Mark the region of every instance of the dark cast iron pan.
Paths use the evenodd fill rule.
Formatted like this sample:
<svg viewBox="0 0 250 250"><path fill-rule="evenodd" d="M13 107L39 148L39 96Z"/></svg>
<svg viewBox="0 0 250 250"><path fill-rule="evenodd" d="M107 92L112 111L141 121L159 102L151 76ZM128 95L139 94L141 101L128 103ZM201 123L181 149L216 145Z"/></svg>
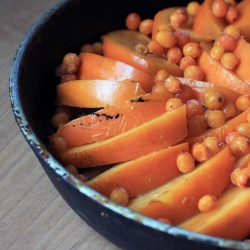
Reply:
<svg viewBox="0 0 250 250"><path fill-rule="evenodd" d="M10 98L15 118L25 138L34 152L54 186L69 205L87 224L116 245L123 249L181 249L186 250L227 249L249 249L249 245L246 243L221 239L198 234L167 225L143 216L113 202L86 186L63 168L55 159L46 148L48 142L47 137L51 132L50 121L54 111L55 87L58 81L54 74L54 70L61 62L64 55L70 52L78 53L83 43L91 43L100 40L101 35L113 30L125 28L124 20L128 13L133 12L139 13L143 19L148 18L153 18L157 11L170 6L186 6L187 1L164 1L160 0L148 1L130 0L122 1L114 0L108 1L86 0L66 0L59 3L41 17L33 26L24 38L18 50L11 69L10 78Z"/></svg>

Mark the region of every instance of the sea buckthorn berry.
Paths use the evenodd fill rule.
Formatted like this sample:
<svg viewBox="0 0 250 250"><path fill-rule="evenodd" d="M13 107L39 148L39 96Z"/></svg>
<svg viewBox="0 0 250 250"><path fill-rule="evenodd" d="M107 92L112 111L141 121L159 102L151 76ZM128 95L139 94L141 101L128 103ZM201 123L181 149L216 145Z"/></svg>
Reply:
<svg viewBox="0 0 250 250"><path fill-rule="evenodd" d="M198 120L202 129L202 132L206 130L208 127L207 121L206 120L204 116L204 112L203 115L196 115L191 119L196 120Z"/></svg>
<svg viewBox="0 0 250 250"><path fill-rule="evenodd" d="M204 112L204 110L200 102L194 99L191 99L186 102L186 110L187 118L191 118L195 116L196 115L202 115Z"/></svg>
<svg viewBox="0 0 250 250"><path fill-rule="evenodd" d="M159 82L155 84L152 89L152 93L166 93L167 91L164 83L160 82Z"/></svg>
<svg viewBox="0 0 250 250"><path fill-rule="evenodd" d="M228 11L225 17L228 22L231 23L232 23L237 20L238 16L238 11L236 7L237 6L229 6Z"/></svg>
<svg viewBox="0 0 250 250"><path fill-rule="evenodd" d="M212 10L213 14L217 17L225 17L228 11L229 6L228 5L225 1L226 0L214 0L213 4L212 5Z"/></svg>
<svg viewBox="0 0 250 250"><path fill-rule="evenodd" d="M142 20L139 26L139 30L142 34L146 35L150 35L152 33L153 23L154 21L151 19L144 19L146 20Z"/></svg>
<svg viewBox="0 0 250 250"><path fill-rule="evenodd" d="M148 52L148 53L153 54L157 56L159 56L163 54L165 50L165 48L163 47L157 42L153 40L151 41L147 44Z"/></svg>
<svg viewBox="0 0 250 250"><path fill-rule="evenodd" d="M229 34L231 36L235 39L236 39L236 40L240 38L241 34L240 28L239 27L232 24L227 26L226 26L223 31L223 33Z"/></svg>
<svg viewBox="0 0 250 250"><path fill-rule="evenodd" d="M65 166L65 169L69 171L70 173L74 175L78 175L79 173L76 167L72 165L69 165Z"/></svg>
<svg viewBox="0 0 250 250"><path fill-rule="evenodd" d="M225 50L223 46L219 44L215 44L211 49L210 53L211 57L213 57L215 59L220 60L222 56L225 52Z"/></svg>
<svg viewBox="0 0 250 250"><path fill-rule="evenodd" d="M237 167L237 168L234 169L231 174L231 180L232 184L236 185L237 186L239 185L237 184L240 173L242 169L242 168Z"/></svg>
<svg viewBox="0 0 250 250"><path fill-rule="evenodd" d="M204 162L208 160L212 157L212 153L211 152L205 145L206 144L200 143L195 143L192 148L191 151L194 158L197 162Z"/></svg>
<svg viewBox="0 0 250 250"><path fill-rule="evenodd" d="M92 44L84 44L81 48L80 52L83 53L94 53L94 48Z"/></svg>
<svg viewBox="0 0 250 250"><path fill-rule="evenodd" d="M178 30L174 32L174 34L177 40L176 41L176 45L177 45L181 48L183 48L186 44L190 42L191 39L189 33L187 31L183 30Z"/></svg>
<svg viewBox="0 0 250 250"><path fill-rule="evenodd" d="M188 18L189 20L187 10L184 8L178 8L175 12L171 14L169 18L170 24L174 27L179 27L185 24L186 22L187 24Z"/></svg>
<svg viewBox="0 0 250 250"><path fill-rule="evenodd" d="M170 98L166 103L166 111L169 112L170 112L184 105L182 101L180 99L176 98Z"/></svg>
<svg viewBox="0 0 250 250"><path fill-rule="evenodd" d="M100 42L95 42L92 44L93 50L94 48L94 53L99 55L103 55L103 44Z"/></svg>
<svg viewBox="0 0 250 250"><path fill-rule="evenodd" d="M231 174L231 180L233 184L240 187L241 188L246 188L250 187L250 167L248 166L249 167L241 168L243 169L239 168L234 169L234 170Z"/></svg>
<svg viewBox="0 0 250 250"><path fill-rule="evenodd" d="M236 131L232 131L234 132L230 132L225 138L226 143L229 145L230 145L233 140L237 137L241 136L241 134Z"/></svg>
<svg viewBox="0 0 250 250"><path fill-rule="evenodd" d="M74 176L79 179L81 181L85 183L87 180L87 179L84 175L80 174L78 174Z"/></svg>
<svg viewBox="0 0 250 250"><path fill-rule="evenodd" d="M206 108L210 109L211 110L220 109L224 103L224 97L217 91L216 91L209 90L204 93L204 100Z"/></svg>
<svg viewBox="0 0 250 250"><path fill-rule="evenodd" d="M139 27L141 22L141 18L139 14L135 13L130 13L126 18L125 22L126 26L129 30L137 30Z"/></svg>
<svg viewBox="0 0 250 250"><path fill-rule="evenodd" d="M73 73L72 74L68 73L67 73L63 75L60 80L60 83L63 83L75 80L77 80L77 75Z"/></svg>
<svg viewBox="0 0 250 250"><path fill-rule="evenodd" d="M66 113L70 118L71 114L72 116L71 109L69 106L62 105L58 105L60 106L57 106L55 110L55 114L60 113Z"/></svg>
<svg viewBox="0 0 250 250"><path fill-rule="evenodd" d="M167 53L167 57L168 61L169 61L175 64L179 63L182 58L183 54L182 56L182 51L179 47L175 46L173 47L168 49Z"/></svg>
<svg viewBox="0 0 250 250"><path fill-rule="evenodd" d="M216 154L220 151L223 145L223 144L218 138L213 136L210 136L206 138L203 142L206 147L211 151L211 153L215 155Z"/></svg>
<svg viewBox="0 0 250 250"><path fill-rule="evenodd" d="M221 45L219 41L218 40L217 38L213 43L213 45Z"/></svg>
<svg viewBox="0 0 250 250"><path fill-rule="evenodd" d="M238 136L232 140L230 144L230 148L232 152L235 156L240 156L246 154L250 152L250 141L247 137L243 136Z"/></svg>
<svg viewBox="0 0 250 250"><path fill-rule="evenodd" d="M127 192L124 188L118 186L114 189L112 191L110 195L110 199L124 206L126 206L127 205L129 200L129 196Z"/></svg>
<svg viewBox="0 0 250 250"><path fill-rule="evenodd" d="M67 73L74 73L78 70L79 64L79 59L77 55L73 53L68 53L64 56L62 64L63 63L66 67L67 71Z"/></svg>
<svg viewBox="0 0 250 250"><path fill-rule="evenodd" d="M171 32L175 32L175 31L174 27L170 24L169 23L166 23L159 25L157 29L157 32L161 30L163 30Z"/></svg>
<svg viewBox="0 0 250 250"><path fill-rule="evenodd" d="M62 63L62 64L59 65L55 70L55 75L60 78L65 74L67 73L67 69L66 65Z"/></svg>
<svg viewBox="0 0 250 250"><path fill-rule="evenodd" d="M214 92L214 90L208 88L204 93L203 95L203 99L204 101L207 97L208 95L209 97L209 94Z"/></svg>
<svg viewBox="0 0 250 250"><path fill-rule="evenodd" d="M223 33L219 36L218 41L223 47L224 47L226 51L232 51L236 48L238 40L234 38L229 34L225 33Z"/></svg>
<svg viewBox="0 0 250 250"><path fill-rule="evenodd" d="M65 113L58 113L54 115L51 119L51 123L54 128L59 128L59 126L65 124L69 122L69 115Z"/></svg>
<svg viewBox="0 0 250 250"><path fill-rule="evenodd" d="M182 84L181 89L181 91L179 93L175 94L174 95L175 98L179 98L183 103L186 103L188 100L193 99L194 95L193 93L193 89L188 85L186 84Z"/></svg>
<svg viewBox="0 0 250 250"><path fill-rule="evenodd" d="M236 102L235 106L236 105L237 110L242 111L242 112L246 110L250 107L250 100L249 96L245 95L241 95L241 96L237 98Z"/></svg>
<svg viewBox="0 0 250 250"><path fill-rule="evenodd" d="M54 152L58 153L63 152L67 149L67 145L65 140L63 139L65 138L59 137L54 137L50 140L49 149L53 152Z"/></svg>
<svg viewBox="0 0 250 250"><path fill-rule="evenodd" d="M212 110L208 109L206 109L203 114L205 120L207 123L207 119L208 115Z"/></svg>
<svg viewBox="0 0 250 250"><path fill-rule="evenodd" d="M225 101L223 105L221 106L220 110L224 113L225 119L225 121L227 121L233 118L237 115L237 110L235 105L233 105L235 104L229 101Z"/></svg>
<svg viewBox="0 0 250 250"><path fill-rule="evenodd" d="M198 209L202 212L206 212L210 211L215 208L217 201L217 197L213 195L208 194L203 196L199 199L198 204Z"/></svg>
<svg viewBox="0 0 250 250"><path fill-rule="evenodd" d="M199 57L202 51L202 50L199 44L195 42L190 42L185 45L184 44L183 50L183 54L186 56L190 56L194 58L195 58Z"/></svg>
<svg viewBox="0 0 250 250"><path fill-rule="evenodd" d="M171 48L176 45L177 39L174 33L170 31L166 30L159 30L156 34L155 38L158 43L165 48Z"/></svg>
<svg viewBox="0 0 250 250"><path fill-rule="evenodd" d="M232 70L236 67L238 63L238 59L235 54L230 52L227 52L223 54L220 60L221 64L226 68Z"/></svg>
<svg viewBox="0 0 250 250"><path fill-rule="evenodd" d="M165 83L165 81L170 75L167 70L163 69L162 69L158 71L155 77L154 81L157 83Z"/></svg>
<svg viewBox="0 0 250 250"><path fill-rule="evenodd" d="M190 78L194 80L202 81L204 76L203 72L202 71L199 66L195 65L191 65L193 66L188 66L184 71L184 77L186 78Z"/></svg>
<svg viewBox="0 0 250 250"><path fill-rule="evenodd" d="M183 70L185 70L187 67L197 65L197 63L195 59L193 57L189 56L185 56L181 58L180 63L180 68Z"/></svg>
<svg viewBox="0 0 250 250"><path fill-rule="evenodd" d="M136 45L135 46L136 53L137 52L141 54L145 54L144 55L149 53L149 49L148 49L147 45L141 44L140 43Z"/></svg>
<svg viewBox="0 0 250 250"><path fill-rule="evenodd" d="M220 110L212 110L212 111L208 113L207 118L207 122L209 127L214 128L216 128L222 126L225 122L225 118L224 113Z"/></svg>
<svg viewBox="0 0 250 250"><path fill-rule="evenodd" d="M173 76L169 76L165 81L165 86L168 92L172 94L175 94L180 92L181 90L182 83L181 82L178 78Z"/></svg>
<svg viewBox="0 0 250 250"><path fill-rule="evenodd" d="M197 11L200 6L200 3L196 2L197 1L193 1L188 3L186 8L189 15L190 14L191 16L195 16L195 15Z"/></svg>
<svg viewBox="0 0 250 250"><path fill-rule="evenodd" d="M195 161L191 153L187 152L183 152L179 154L178 153L177 160L177 166L179 170L183 173L188 173L192 171L195 167Z"/></svg>
<svg viewBox="0 0 250 250"><path fill-rule="evenodd" d="M203 129L202 125L198 119L193 118L189 118L188 120L187 118L187 125L188 135L190 136L194 136L200 134L203 130Z"/></svg>
<svg viewBox="0 0 250 250"><path fill-rule="evenodd" d="M242 135L248 137L249 139L250 135L250 123L246 122L248 123L242 123L236 127L236 131Z"/></svg>

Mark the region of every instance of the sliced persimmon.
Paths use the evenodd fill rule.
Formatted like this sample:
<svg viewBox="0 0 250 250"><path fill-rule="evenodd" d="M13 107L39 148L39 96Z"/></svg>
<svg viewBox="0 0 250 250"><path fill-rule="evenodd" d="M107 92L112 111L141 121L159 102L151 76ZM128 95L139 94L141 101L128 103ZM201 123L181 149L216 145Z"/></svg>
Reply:
<svg viewBox="0 0 250 250"><path fill-rule="evenodd" d="M165 57L161 56L157 56L148 53L144 54L136 51L136 45L141 44L145 46L152 40L149 37L143 34L138 31L126 30L118 30L109 33L103 36L103 50L104 56L126 63L134 67L139 69L147 74L151 76L155 76L160 69L166 69L171 75L178 76L182 76L183 72L181 68L177 65L168 61Z"/></svg>
<svg viewBox="0 0 250 250"><path fill-rule="evenodd" d="M154 85L154 81L153 81L152 77L140 70L125 63L116 60L92 53L81 53L79 56L80 64L78 70L78 79L106 80L113 80L120 81L125 79L129 79L135 82L139 82L143 90L147 93L151 92Z"/></svg>
<svg viewBox="0 0 250 250"><path fill-rule="evenodd" d="M218 198L217 203L215 208L210 211L204 213L200 213L183 223L178 225L181 228L193 231L194 232L205 234L217 237L229 239L234 240L242 240L248 236L250 231L250 218L249 214L250 198L249 200L250 192L250 188L243 189L233 186L223 192Z"/></svg>
<svg viewBox="0 0 250 250"><path fill-rule="evenodd" d="M181 223L199 213L197 204L199 200L203 195L210 194L217 196L220 195L227 186L230 181L230 174L232 170L235 159L231 152L229 146L225 146L222 150L209 160L195 168L192 172L182 175L162 186L145 194L131 200L128 207L137 212L155 219L165 218L170 220L175 225Z"/></svg>
<svg viewBox="0 0 250 250"><path fill-rule="evenodd" d="M142 95L146 94L138 82L134 82L130 80L117 81L111 80L74 80L57 85L56 90L57 97L56 98L56 103L59 105L63 105L75 107L92 108L106 107L108 105L116 105L136 97Z"/></svg>
<svg viewBox="0 0 250 250"><path fill-rule="evenodd" d="M155 93L142 96L137 100L128 100L118 105L110 106L93 113L73 120L66 124L59 127L56 133L50 136L50 140L55 137L60 137L64 139L68 147L72 147L103 140L125 132L136 127L161 115L166 112L165 107L166 101L173 96L167 92L163 93Z"/></svg>
<svg viewBox="0 0 250 250"><path fill-rule="evenodd" d="M187 143L183 143L152 153L127 162L116 165L102 174L101 174L86 183L92 188L108 197L109 197L112 190L119 186L126 190L130 198L132 198L152 190L181 175L182 174L179 170L177 166L177 157L179 153L186 152L190 152L189 147Z"/></svg>
<svg viewBox="0 0 250 250"><path fill-rule="evenodd" d="M202 53L201 54L197 59L197 64L201 69L203 71L204 77L204 81L205 81L223 86L237 92L241 94L245 94L250 95L250 85L235 72L232 70L227 69L217 60L212 57L211 58L210 51L212 47L212 44L207 42L201 42L200 45L202 49Z"/></svg>
<svg viewBox="0 0 250 250"><path fill-rule="evenodd" d="M187 135L186 106L184 105L174 111L166 113L158 117L135 128L108 139L86 145L69 148L67 150L56 155L58 159L62 164L66 165L70 164L80 168L92 167L122 162L138 158L138 157L155 152L175 144L184 139Z"/></svg>
<svg viewBox="0 0 250 250"><path fill-rule="evenodd" d="M237 45L233 52L236 56L238 59L238 64L234 70L239 76L250 84L250 72L249 68L250 54L250 44L242 37L238 39ZM249 5L250 7L250 4Z"/></svg>
<svg viewBox="0 0 250 250"><path fill-rule="evenodd" d="M249 1L241 1L236 5L237 13L237 19L233 23L234 25L239 27L241 32L241 34L249 43L250 41L250 31L249 33L250 27L250 20L249 16L250 10L250 5Z"/></svg>
<svg viewBox="0 0 250 250"><path fill-rule="evenodd" d="M217 17L213 14L212 9L212 7L214 0L205 0L200 6L197 11L193 22L192 30L196 33L201 35L207 39L215 40L219 37L222 32L222 31L227 25L228 24L225 18Z"/></svg>
<svg viewBox="0 0 250 250"><path fill-rule="evenodd" d="M208 90L212 90L217 91L222 94L225 100L225 101L229 101L235 104L238 97L240 97L241 94L230 89L217 84L212 83L208 82L201 81L185 78L179 78L182 83L185 84L189 85L192 88L194 96L194 99L198 100L200 103L204 104L204 93Z"/></svg>

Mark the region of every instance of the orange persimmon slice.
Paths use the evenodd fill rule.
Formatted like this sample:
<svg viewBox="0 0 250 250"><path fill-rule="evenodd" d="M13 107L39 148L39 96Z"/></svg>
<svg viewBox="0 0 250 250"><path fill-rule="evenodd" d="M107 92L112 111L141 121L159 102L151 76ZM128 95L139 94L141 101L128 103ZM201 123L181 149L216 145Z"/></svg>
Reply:
<svg viewBox="0 0 250 250"><path fill-rule="evenodd" d="M242 36L238 41L237 45L233 52L236 56L238 59L238 64L234 70L235 74L236 73L242 78L250 84L250 72L249 68L250 54L250 45ZM250 4L249 5L250 7Z"/></svg>
<svg viewBox="0 0 250 250"><path fill-rule="evenodd" d="M70 164L80 168L92 167L122 162L138 158L138 157L155 152L175 144L182 140L187 136L186 108L185 104L172 112L167 112L160 116L135 128L128 131L107 139L93 143L75 147L68 148L67 150L56 155L58 159L62 164L66 165Z"/></svg>
<svg viewBox="0 0 250 250"><path fill-rule="evenodd" d="M135 82L139 82L143 90L147 93L151 92L154 85L154 81L153 81L152 77L140 70L125 63L116 60L111 58L109 58L92 53L82 53L79 55L80 63L78 70L78 79L107 80L113 80L120 81L125 79L129 79Z"/></svg>
<svg viewBox="0 0 250 250"><path fill-rule="evenodd" d="M243 189L232 185L232 187L224 191L218 198L217 203L215 208L210 211L204 213L200 213L183 223L178 225L181 228L193 231L194 232L205 234L217 237L229 239L234 240L242 240L248 236L250 231L250 217L249 213L250 199L249 200L250 192L250 188Z"/></svg>
<svg viewBox="0 0 250 250"><path fill-rule="evenodd" d="M222 32L222 31L227 25L228 24L225 18L216 17L213 13L212 10L212 5L214 1L215 0L205 0L200 6L197 11L194 20L192 28L192 30L196 33L201 35L207 39L215 40L219 37Z"/></svg>
<svg viewBox="0 0 250 250"><path fill-rule="evenodd" d="M241 34L249 43L250 41L250 31L249 33L250 27L250 20L249 16L250 10L250 2L248 1L240 1L236 6L238 16L235 22L233 22L233 25L237 26L240 28Z"/></svg>
<svg viewBox="0 0 250 250"><path fill-rule="evenodd" d="M86 183L90 186L90 187L103 194L109 197L112 190L119 186L126 190L130 198L132 198L152 190L181 175L182 174L179 170L177 166L177 157L179 153L186 152L190 152L189 147L187 143L182 143L156 152L152 154L149 154L127 162L116 165L110 169L101 174Z"/></svg>
<svg viewBox="0 0 250 250"><path fill-rule="evenodd" d="M212 44L207 42L201 42L200 45L202 49L202 53L201 54L197 59L197 64L201 69L203 71L204 77L204 81L205 81L223 86L237 92L241 94L245 94L250 95L250 85L235 72L231 70L227 69L217 60L211 57L210 53L211 47L212 49Z"/></svg>
<svg viewBox="0 0 250 250"><path fill-rule="evenodd" d="M165 106L168 99L173 96L167 92L164 93L158 93L148 94L140 97L139 100L129 100L115 106L108 106L105 108L93 113L73 120L66 124L59 127L56 133L50 136L50 140L55 137L60 137L64 139L68 147L77 146L103 140L125 132L136 127L161 115L166 112Z"/></svg>
<svg viewBox="0 0 250 250"><path fill-rule="evenodd" d="M241 94L230 89L217 84L212 83L208 82L201 81L185 78L179 78L182 83L185 84L189 85L192 89L193 91L194 99L198 100L200 103L204 104L204 93L208 90L212 90L217 91L222 94L225 100L225 101L229 101L235 104L237 99L239 98Z"/></svg>
<svg viewBox="0 0 250 250"><path fill-rule="evenodd" d="M145 46L152 40L149 37L143 34L138 31L126 30L118 30L109 33L103 36L103 46L104 56L115 59L121 61L141 70L147 74L151 76L155 76L160 69L166 69L171 75L178 76L182 76L183 72L181 68L177 65L170 62L164 57L160 56L156 56L152 54L144 54L136 51L136 45L141 44Z"/></svg>
<svg viewBox="0 0 250 250"><path fill-rule="evenodd" d="M128 207L137 212L155 219L164 218L168 219L175 225L181 223L195 215L199 212L197 203L201 197L207 194L211 194L217 196L221 194L230 181L230 174L232 170L235 159L231 152L229 146L225 146L222 150L209 160L199 165L191 172L183 175L164 185L137 198L131 199Z"/></svg>
<svg viewBox="0 0 250 250"><path fill-rule="evenodd" d="M116 105L136 97L142 95L146 94L138 82L134 82L131 80L116 81L112 80L74 80L57 85L56 90L56 104L70 106L75 107L94 108L105 107L108 105Z"/></svg>

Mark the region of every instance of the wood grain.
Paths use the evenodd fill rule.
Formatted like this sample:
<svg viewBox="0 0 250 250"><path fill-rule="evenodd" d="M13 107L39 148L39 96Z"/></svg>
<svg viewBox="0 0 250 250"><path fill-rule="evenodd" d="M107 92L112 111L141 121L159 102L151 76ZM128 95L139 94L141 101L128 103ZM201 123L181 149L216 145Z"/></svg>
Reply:
<svg viewBox="0 0 250 250"><path fill-rule="evenodd" d="M57 2L56 0L10 0L6 1L0 1L0 100L0 160L1 164L0 177L0 234L1 244L0 249L23 249L27 250L54 249L109 249L114 250L118 248L98 234L83 221L75 213L65 202L53 186L26 142L14 120L9 100L9 84L8 80L11 65L17 49L24 36L32 25L40 16Z"/></svg>

